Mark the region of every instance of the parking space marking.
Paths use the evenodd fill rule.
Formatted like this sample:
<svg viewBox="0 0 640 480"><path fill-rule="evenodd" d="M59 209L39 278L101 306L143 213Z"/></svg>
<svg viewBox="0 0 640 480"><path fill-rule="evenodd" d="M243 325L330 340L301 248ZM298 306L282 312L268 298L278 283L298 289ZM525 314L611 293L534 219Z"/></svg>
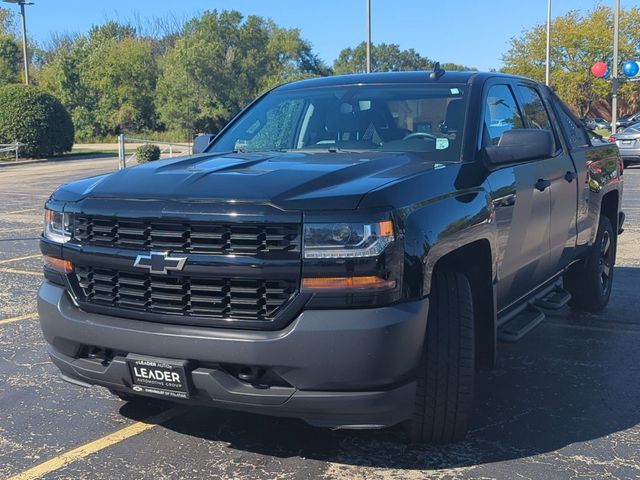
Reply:
<svg viewBox="0 0 640 480"><path fill-rule="evenodd" d="M72 463L87 457L97 452L128 439L167 421L185 412L185 407L174 407L170 409L141 421L136 422L130 425L98 439L66 452L9 478L6 480L32 480L40 478L50 473L58 470Z"/></svg>
<svg viewBox="0 0 640 480"><path fill-rule="evenodd" d="M12 323L25 320L32 320L37 318L39 316L35 313L31 313L24 315L0 320L0 325Z"/></svg>
<svg viewBox="0 0 640 480"><path fill-rule="evenodd" d="M37 230L39 230L43 227L35 226L29 226L31 227L13 228L2 230L0 230L0 234L11 233L19 232Z"/></svg>
<svg viewBox="0 0 640 480"><path fill-rule="evenodd" d="M27 209L12 211L5 213L8 215L24 213L31 212L37 212L43 210L40 208L31 208Z"/></svg>
<svg viewBox="0 0 640 480"><path fill-rule="evenodd" d="M27 275L36 276L43 276L42 272L38 272L22 270L9 268L0 268L0 273L10 273Z"/></svg>
<svg viewBox="0 0 640 480"><path fill-rule="evenodd" d="M41 254L34 254L36 255L32 255L20 257L11 258L3 260L0 260L0 264L5 264L19 261L24 260L32 259L34 258L41 257Z"/></svg>

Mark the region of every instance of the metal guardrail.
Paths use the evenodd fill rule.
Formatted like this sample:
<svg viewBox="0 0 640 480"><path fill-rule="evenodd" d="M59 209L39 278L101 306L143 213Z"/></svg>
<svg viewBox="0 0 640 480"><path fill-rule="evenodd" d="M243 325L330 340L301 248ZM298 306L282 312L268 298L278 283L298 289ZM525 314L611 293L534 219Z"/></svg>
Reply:
<svg viewBox="0 0 640 480"><path fill-rule="evenodd" d="M173 157L173 146L182 147L187 147L191 152L192 144L159 141L130 137L120 134L118 137L118 147L119 169L125 169L127 162L132 160L136 157L137 153L136 151L127 158L125 146L126 142L139 143L143 144L166 145L161 151L161 154L168 153L170 158Z"/></svg>
<svg viewBox="0 0 640 480"><path fill-rule="evenodd" d="M19 159L19 148L25 145L22 143L16 142L12 144L0 144L0 154L3 153L8 152L15 151L15 160L18 161Z"/></svg>

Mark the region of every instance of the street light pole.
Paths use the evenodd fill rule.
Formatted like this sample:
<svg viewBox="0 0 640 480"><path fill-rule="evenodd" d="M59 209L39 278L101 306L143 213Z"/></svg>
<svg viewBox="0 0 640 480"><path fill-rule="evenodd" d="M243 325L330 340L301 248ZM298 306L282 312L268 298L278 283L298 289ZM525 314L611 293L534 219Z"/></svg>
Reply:
<svg viewBox="0 0 640 480"><path fill-rule="evenodd" d="M26 17L25 10L25 2L20 2L21 13L22 21L23 49L23 56L25 76L25 84L28 85L30 84L29 69L28 50L27 43Z"/></svg>
<svg viewBox="0 0 640 480"><path fill-rule="evenodd" d="M550 37L551 29L551 14L552 0L548 0L547 9L547 15L546 38L546 50L545 81L546 85L550 85L550 45L551 41Z"/></svg>
<svg viewBox="0 0 640 480"><path fill-rule="evenodd" d="M371 0L366 0L366 6L367 28L367 32L366 53L366 72L371 74Z"/></svg>
<svg viewBox="0 0 640 480"><path fill-rule="evenodd" d="M22 0L3 0L4 2L9 3L18 4L20 7L20 12L22 20L22 27L23 49L24 72L25 76L25 84L28 85L30 84L29 68L28 49L27 41L26 18L25 5L33 5L33 3Z"/></svg>
<svg viewBox="0 0 640 480"><path fill-rule="evenodd" d="M620 12L621 6L620 0L616 0L616 4L614 14L614 37L612 82L612 118L611 129L612 135L615 135L617 128L617 120L618 100L617 96L619 83L618 74L619 41Z"/></svg>

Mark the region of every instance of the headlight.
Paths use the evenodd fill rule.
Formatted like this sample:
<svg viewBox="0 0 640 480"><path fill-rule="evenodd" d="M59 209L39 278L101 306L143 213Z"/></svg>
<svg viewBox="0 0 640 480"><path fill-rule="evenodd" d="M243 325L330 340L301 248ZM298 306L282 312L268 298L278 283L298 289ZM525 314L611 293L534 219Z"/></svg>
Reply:
<svg viewBox="0 0 640 480"><path fill-rule="evenodd" d="M364 223L350 223L304 224L304 258L311 259L335 258L373 257L379 255L394 239L393 223L389 220L379 222L363 224Z"/></svg>
<svg viewBox="0 0 640 480"><path fill-rule="evenodd" d="M72 219L71 214L53 211L46 209L45 212L44 237L58 243L66 243L72 238Z"/></svg>

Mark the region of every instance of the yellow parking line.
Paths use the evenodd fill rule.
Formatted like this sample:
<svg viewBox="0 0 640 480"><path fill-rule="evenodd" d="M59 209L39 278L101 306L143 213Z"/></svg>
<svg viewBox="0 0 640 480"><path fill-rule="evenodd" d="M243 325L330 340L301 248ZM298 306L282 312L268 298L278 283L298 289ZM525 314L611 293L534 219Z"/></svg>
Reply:
<svg viewBox="0 0 640 480"><path fill-rule="evenodd" d="M36 319L37 318L37 314L33 313L29 313L31 314L28 314L16 317L4 319L0 319L0 325L12 323L24 320Z"/></svg>
<svg viewBox="0 0 640 480"><path fill-rule="evenodd" d="M0 273L10 273L27 275L36 276L43 276L42 272L38 272L22 270L9 268L0 268Z"/></svg>
<svg viewBox="0 0 640 480"><path fill-rule="evenodd" d="M41 257L40 253L35 255L30 255L28 256L11 258L3 260L0 260L0 264L4 264L18 261Z"/></svg>
<svg viewBox="0 0 640 480"><path fill-rule="evenodd" d="M69 464L87 457L95 453L150 429L157 425L167 421L185 412L184 407L175 407L142 421L134 423L117 431L52 458L38 465L7 479L8 480L31 480L36 479L62 468Z"/></svg>

